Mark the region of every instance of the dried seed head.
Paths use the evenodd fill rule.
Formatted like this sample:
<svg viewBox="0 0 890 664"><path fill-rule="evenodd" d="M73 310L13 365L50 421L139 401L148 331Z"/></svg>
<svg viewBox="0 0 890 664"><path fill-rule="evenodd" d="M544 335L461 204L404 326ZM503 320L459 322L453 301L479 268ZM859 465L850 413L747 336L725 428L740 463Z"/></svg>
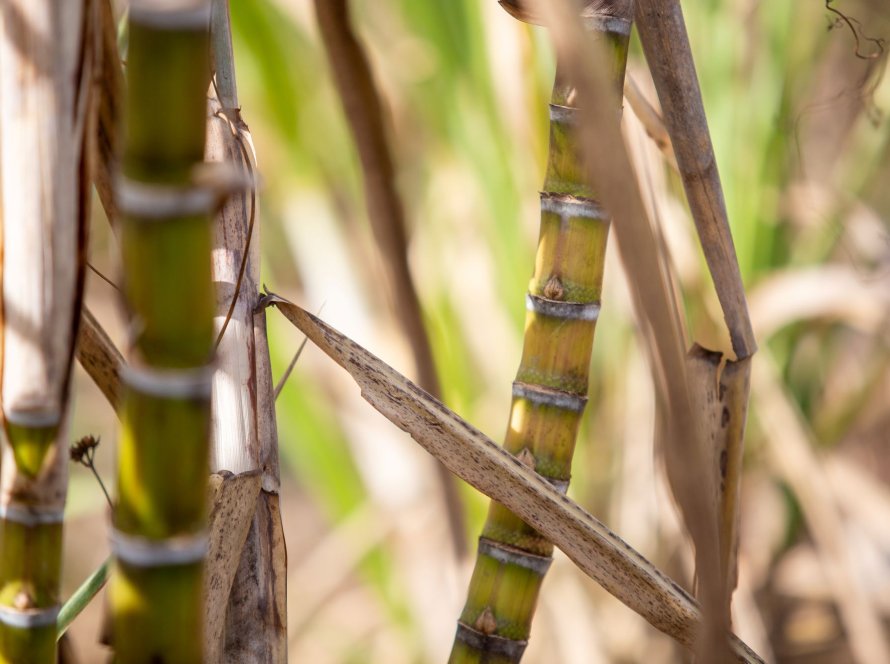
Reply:
<svg viewBox="0 0 890 664"><path fill-rule="evenodd" d="M100 438L90 434L83 437L70 446L69 451L71 460L77 463L81 463L88 457L89 453L99 445Z"/></svg>
<svg viewBox="0 0 890 664"><path fill-rule="evenodd" d="M492 610L490 607L486 607L474 623L474 629L482 634L489 635L493 634L497 628L497 622Z"/></svg>

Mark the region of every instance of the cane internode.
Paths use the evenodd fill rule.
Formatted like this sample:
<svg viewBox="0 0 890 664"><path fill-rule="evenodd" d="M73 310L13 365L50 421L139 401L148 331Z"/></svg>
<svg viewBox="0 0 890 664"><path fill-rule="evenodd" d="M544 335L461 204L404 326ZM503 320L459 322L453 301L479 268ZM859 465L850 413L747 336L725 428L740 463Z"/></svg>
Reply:
<svg viewBox="0 0 890 664"><path fill-rule="evenodd" d="M567 492L577 433L587 399L590 358L596 323L599 317L609 218L588 181L578 147L578 115L573 87L564 74L564 68L559 62L550 108L550 150L544 186L540 198L541 224L535 267L526 298L526 323L522 358L512 390L512 406L503 448L521 458L528 458L533 469L562 493ZM461 664L481 661L503 663L518 662L525 648L541 584L551 559L553 544L501 504L492 501L482 534L466 603L459 622L450 664ZM606 66L614 75L615 87L622 87L630 27L630 17L585 12L582 18L592 38L608 41L611 60ZM516 17L533 23L536 19L518 1L504 0L501 4ZM621 107L615 107L616 131ZM479 630L481 625L493 626L492 630Z"/></svg>
<svg viewBox="0 0 890 664"><path fill-rule="evenodd" d="M162 661L195 664L202 663L202 563L206 554L206 480L208 469L215 294L211 278L212 216L220 193L196 177L205 155L206 93L209 82L209 35L210 3L202 0L139 1L131 6L122 168L116 179L120 212L123 291L129 318L130 356L121 376L124 387L118 457L118 488L111 542L115 562L110 589L116 659L122 664Z"/></svg>

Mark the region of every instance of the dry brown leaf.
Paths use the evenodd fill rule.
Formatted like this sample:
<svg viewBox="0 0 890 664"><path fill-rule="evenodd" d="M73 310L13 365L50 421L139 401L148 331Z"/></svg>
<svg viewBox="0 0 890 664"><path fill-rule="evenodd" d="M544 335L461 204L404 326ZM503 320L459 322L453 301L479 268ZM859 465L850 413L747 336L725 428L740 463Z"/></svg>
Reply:
<svg viewBox="0 0 890 664"><path fill-rule="evenodd" d="M660 630L690 648L694 645L701 616L695 601L673 581L601 523L476 429L366 350L303 309L274 294L267 294L262 304L276 306L285 316L327 354L350 373L361 389L363 397L389 420L408 433L452 472L491 498L502 503L547 537L601 586ZM731 644L735 657L742 662L762 662L760 658L734 635Z"/></svg>
<svg viewBox="0 0 890 664"><path fill-rule="evenodd" d="M81 365L106 398L114 410L118 412L121 404L122 390L120 372L125 363L123 357L99 322L85 305L82 309L81 321L76 349L76 356Z"/></svg>

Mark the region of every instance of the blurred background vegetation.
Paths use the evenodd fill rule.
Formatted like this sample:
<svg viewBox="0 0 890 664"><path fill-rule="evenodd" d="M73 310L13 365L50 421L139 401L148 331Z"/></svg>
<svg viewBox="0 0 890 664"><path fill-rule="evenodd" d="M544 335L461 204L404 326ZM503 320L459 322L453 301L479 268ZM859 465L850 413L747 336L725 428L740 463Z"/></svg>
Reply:
<svg viewBox="0 0 890 664"><path fill-rule="evenodd" d="M890 84L884 76L886 53L867 37L890 40L890 9L884 0L838 0L831 5L853 19L854 31L821 3L701 0L684 6L760 351L755 362L742 503L741 575L735 608L736 628L766 658L781 662L866 662L848 646L858 619L888 621L890 601L890 246ZM547 104L555 66L547 34L514 21L492 0L353 0L355 18L388 106L400 185L410 221L410 258L448 405L497 441L503 436L520 349L526 289L537 239L538 195L546 158ZM290 656L293 663L444 662L464 596L471 558L454 560L432 461L363 401L343 373L309 345L277 400L289 561ZM411 354L394 316L395 307L365 212L360 169L319 39L310 0L253 0L232 2L240 98L260 159L263 269L267 286L313 311L411 377ZM692 557L653 449L653 396L619 261L611 250L594 353L590 400L575 462L572 497L689 588ZM545 585L526 663L673 662L681 657L668 640L604 593L559 555ZM666 236L693 337L706 346L728 351L716 302L675 172L625 103L624 127L645 193ZM86 469L74 468L68 512L66 580L68 592L105 557L105 500ZM109 408L81 371L78 375L74 435L102 434L98 467L110 481L116 423ZM281 376L302 338L273 311L269 314L273 370ZM91 274L87 302L121 341L115 293ZM95 661L101 609L97 603L71 629L84 661ZM91 262L106 274L116 275L106 223L96 218ZM645 97L657 104L639 44L633 42L629 74ZM462 486L470 541L478 535L487 500Z"/></svg>

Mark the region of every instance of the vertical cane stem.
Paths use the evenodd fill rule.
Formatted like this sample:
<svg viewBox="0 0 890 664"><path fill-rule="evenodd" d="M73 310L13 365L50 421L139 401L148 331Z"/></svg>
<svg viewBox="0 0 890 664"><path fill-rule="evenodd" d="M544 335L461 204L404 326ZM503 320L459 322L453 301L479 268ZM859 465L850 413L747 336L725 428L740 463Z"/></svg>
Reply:
<svg viewBox="0 0 890 664"><path fill-rule="evenodd" d="M587 400L588 376L594 331L599 309L609 218L596 201L596 193L590 188L576 143L577 112L573 105L574 89L563 73L564 63L559 63L550 109L550 150L548 167L541 199L541 229L534 271L526 301L527 312L523 355L514 385L512 406L504 447L563 492L567 490L578 427ZM479 543L478 556L450 660L451 664L482 662L500 664L519 661L527 641L542 580L551 561L552 544L505 507L493 501ZM585 12L583 18L592 38L606 40L614 82L619 90L623 84L631 22L631 14L611 15L607 9ZM620 109L615 109L616 132Z"/></svg>
<svg viewBox="0 0 890 664"><path fill-rule="evenodd" d="M114 644L119 664L159 662L202 663L202 573L206 542L206 491L213 343L214 296L210 265L211 239L210 215L216 202L213 192L195 182L195 168L204 158L207 89L209 82L209 2L190 0L160 2L143 0L131 4L123 142L122 171L117 184L117 205L120 213L123 289L129 316L129 363L123 374L125 389L118 457L117 499L112 540L115 568L110 590Z"/></svg>

